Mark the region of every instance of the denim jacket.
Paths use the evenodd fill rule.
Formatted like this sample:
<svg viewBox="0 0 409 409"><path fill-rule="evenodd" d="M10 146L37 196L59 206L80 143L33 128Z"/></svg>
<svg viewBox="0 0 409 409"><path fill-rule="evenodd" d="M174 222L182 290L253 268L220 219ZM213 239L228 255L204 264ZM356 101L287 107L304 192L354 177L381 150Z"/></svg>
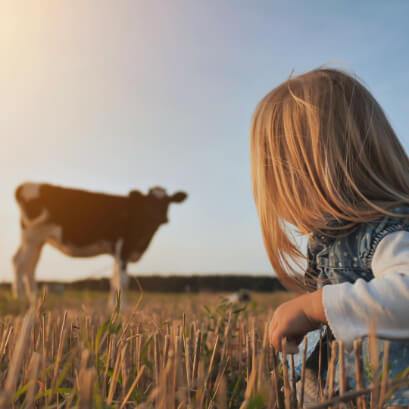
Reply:
<svg viewBox="0 0 409 409"><path fill-rule="evenodd" d="M350 233L341 237L335 238L325 235L313 236L308 245L308 269L317 279L317 287L346 282L353 283L360 278L370 282L374 277L371 267L372 258L379 242L388 234L401 230L409 231L409 219L389 216L384 216L374 221L362 224ZM393 378L409 366L409 343L390 341L389 359L390 367L389 378ZM307 365L318 378L318 362L320 333L318 329L308 334ZM355 374L353 353L346 353L345 365L350 388L355 388ZM393 395L392 401L387 402L391 405L409 405L409 391L399 391ZM367 338L363 338L363 351L364 363L369 360L368 345ZM394 209L392 213L409 214L409 207L401 206ZM321 356L322 374L326 376L327 356ZM380 340L378 344L379 357L380 363L383 355L384 341ZM324 327L322 331L323 337L326 341L332 337L328 328ZM295 360L298 373L301 368L301 359L302 353L299 353ZM337 378L339 377L337 368Z"/></svg>

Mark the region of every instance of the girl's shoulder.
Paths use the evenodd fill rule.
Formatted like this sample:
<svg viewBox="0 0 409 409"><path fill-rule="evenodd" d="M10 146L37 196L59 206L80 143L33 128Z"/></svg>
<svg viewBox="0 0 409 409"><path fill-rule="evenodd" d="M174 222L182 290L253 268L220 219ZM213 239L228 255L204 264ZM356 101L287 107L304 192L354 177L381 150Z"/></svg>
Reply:
<svg viewBox="0 0 409 409"><path fill-rule="evenodd" d="M310 260L315 263L318 269L325 271L326 275L330 273L336 273L341 274L345 271L358 271L360 275L367 279L371 279L371 262L377 246L382 239L389 234L397 231L404 230L409 231L409 218L398 217L406 213L409 217L409 206L401 206L393 209L391 212L396 214L396 217L387 215L378 218L372 221L360 224L352 230L337 237L331 237L331 235L312 235L309 240L308 245L308 255Z"/></svg>
<svg viewBox="0 0 409 409"><path fill-rule="evenodd" d="M383 215L372 221L359 224L349 231L345 232L341 232L338 236L334 236L328 229L328 234L313 234L311 235L308 243L309 247L320 246L327 246L338 245L342 242L347 242L351 243L355 241L363 241L365 245L372 245L388 234L396 231L409 229L409 206L400 206L389 211L397 216ZM332 223L331 226L335 224L342 225L342 221L337 223ZM405 215L408 217L401 217Z"/></svg>
<svg viewBox="0 0 409 409"><path fill-rule="evenodd" d="M381 240L389 234L399 231L409 231L409 206L398 206L390 211L397 216L384 215L373 221L361 224L353 236L352 234L351 238L357 243L361 256L364 260L366 265L370 266L372 258L377 246ZM400 217L403 215L408 215L408 217Z"/></svg>

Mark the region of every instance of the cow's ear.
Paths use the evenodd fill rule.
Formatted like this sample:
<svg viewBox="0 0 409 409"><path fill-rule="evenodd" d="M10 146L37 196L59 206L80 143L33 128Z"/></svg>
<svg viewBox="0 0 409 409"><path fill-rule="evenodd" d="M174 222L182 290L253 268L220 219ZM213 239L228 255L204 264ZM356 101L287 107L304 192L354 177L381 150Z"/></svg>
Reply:
<svg viewBox="0 0 409 409"><path fill-rule="evenodd" d="M141 199L143 196L143 195L140 191L136 190L133 190L129 192L129 197L132 201L135 200Z"/></svg>
<svg viewBox="0 0 409 409"><path fill-rule="evenodd" d="M169 201L179 203L184 201L187 197L188 196L187 193L179 191L180 192L177 192L171 196L169 197Z"/></svg>

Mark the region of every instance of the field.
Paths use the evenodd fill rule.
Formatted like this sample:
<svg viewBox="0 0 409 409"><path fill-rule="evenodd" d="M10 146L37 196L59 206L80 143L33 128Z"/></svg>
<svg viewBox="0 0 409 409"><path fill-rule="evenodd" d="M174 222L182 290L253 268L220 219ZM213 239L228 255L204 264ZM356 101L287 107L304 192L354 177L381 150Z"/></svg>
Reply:
<svg viewBox="0 0 409 409"><path fill-rule="evenodd" d="M0 324L0 409L19 408L141 408L175 409L190 408L237 408L244 409L279 408L299 408L303 399L300 392L296 393L295 380L292 375L292 360L284 360L269 347L265 335L266 324L276 306L294 296L290 293L254 294L251 301L245 304L233 304L226 302L223 296L208 293L190 294L167 294L131 292L127 295L127 308L111 312L107 308L107 294L103 292L68 291L62 296L44 293L34 307L12 300L8 292L0 292L1 319ZM390 392L397 387L408 387L408 379L387 381L387 359L381 364L372 362L371 383L365 383L366 372L357 364L357 384L361 386L359 391L342 391L342 397L336 395L333 373L334 364L331 358L328 381L322 388L321 403L315 407L339 407L380 408ZM333 342L334 355L342 354L342 345ZM359 358L359 346L357 342L357 358Z"/></svg>

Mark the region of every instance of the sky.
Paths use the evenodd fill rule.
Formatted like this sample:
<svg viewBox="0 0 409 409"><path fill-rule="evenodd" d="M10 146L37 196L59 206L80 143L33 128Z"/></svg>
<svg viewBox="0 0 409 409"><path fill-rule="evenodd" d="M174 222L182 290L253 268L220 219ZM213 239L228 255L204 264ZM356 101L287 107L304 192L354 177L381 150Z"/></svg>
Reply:
<svg viewBox="0 0 409 409"><path fill-rule="evenodd" d="M120 194L136 189L146 192L151 186L162 185L171 194L178 190L185 190L190 196L183 204L172 204L169 213L170 223L160 228L141 260L129 266L130 273L136 275L150 273L166 274L243 273L274 275L264 249L258 219L251 192L249 149L249 129L251 117L257 103L267 92L287 79L293 69L295 76L324 64L356 73L383 107L405 149L409 149L409 25L409 3L405 1L336 1L148 0L0 0L0 281L12 280L11 258L19 244L19 214L13 197L15 187L23 181L47 182L59 185ZM85 260L70 258L46 245L37 268L37 278L43 280L72 280L87 277L110 276L113 260L107 255Z"/></svg>

